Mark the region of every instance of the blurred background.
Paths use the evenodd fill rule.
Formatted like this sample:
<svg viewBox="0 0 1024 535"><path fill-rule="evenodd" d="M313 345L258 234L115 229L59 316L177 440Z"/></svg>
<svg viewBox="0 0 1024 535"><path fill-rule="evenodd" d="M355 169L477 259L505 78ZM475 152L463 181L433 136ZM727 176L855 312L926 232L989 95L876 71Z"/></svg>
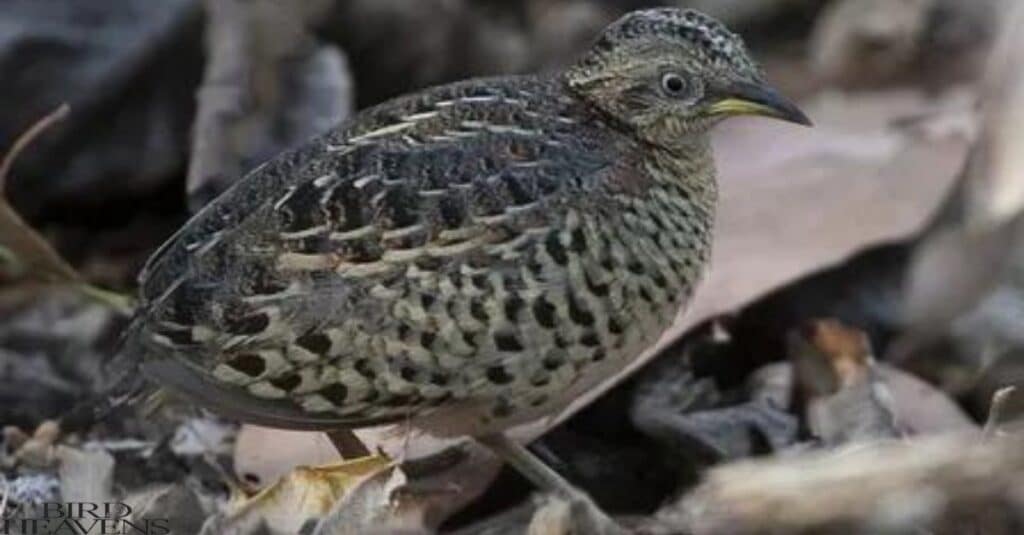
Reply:
<svg viewBox="0 0 1024 535"><path fill-rule="evenodd" d="M1024 380L1024 165L1017 153L1024 142L1024 48L1019 5L1012 0L441 0L47 0L7 0L0 4L0 152L12 155L0 174L7 202L0 204L0 426L5 427L1 471L27 501L68 491L53 456L24 449L99 444L117 463L116 489L121 497L157 483L178 490L188 480L195 520L225 514L223 499L235 483L251 494L299 466L333 459L314 438L290 439L277 456L254 451L283 440L188 412L157 423L127 415L97 422L74 411L95 396L124 325L138 270L147 257L194 212L257 164L337 124L361 109L419 88L476 76L556 71L575 60L602 28L631 9L668 5L700 9L742 35L776 87L799 103L817 124L811 131L749 118L730 121L715 134L723 196L712 273L690 311L646 358L644 368L546 433L532 448L615 515L650 516L695 486L708 468L737 459L809 447L826 449L855 441L979 429L992 419L994 394ZM530 488L513 474L492 468L472 497L429 514L428 527L470 528L522 503ZM1014 533L1023 518L1015 505L980 533ZM1024 413L1024 397L1008 395L997 410L1000 423ZM950 507L912 525L937 527L962 512ZM526 514L501 516L509 525L530 521ZM850 527L831 517L820 525ZM150 449L124 446L129 437Z"/></svg>

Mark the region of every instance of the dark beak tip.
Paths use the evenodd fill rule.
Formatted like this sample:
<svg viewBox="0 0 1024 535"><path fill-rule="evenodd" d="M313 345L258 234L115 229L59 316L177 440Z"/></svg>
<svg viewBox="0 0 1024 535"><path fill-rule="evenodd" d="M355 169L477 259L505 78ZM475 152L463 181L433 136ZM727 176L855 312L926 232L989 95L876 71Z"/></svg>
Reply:
<svg viewBox="0 0 1024 535"><path fill-rule="evenodd" d="M798 111L790 117L790 122L806 127L811 128L815 127L814 122L803 112L799 110L795 110Z"/></svg>
<svg viewBox="0 0 1024 535"><path fill-rule="evenodd" d="M770 96L764 103L777 112L776 118L806 127L814 127L813 121L799 108L793 103L787 99L783 98L773 91L770 91Z"/></svg>
<svg viewBox="0 0 1024 535"><path fill-rule="evenodd" d="M783 96L769 85L763 84L738 83L729 88L729 95L761 105L774 112L771 115L778 119L812 128L814 124L809 117L792 102Z"/></svg>

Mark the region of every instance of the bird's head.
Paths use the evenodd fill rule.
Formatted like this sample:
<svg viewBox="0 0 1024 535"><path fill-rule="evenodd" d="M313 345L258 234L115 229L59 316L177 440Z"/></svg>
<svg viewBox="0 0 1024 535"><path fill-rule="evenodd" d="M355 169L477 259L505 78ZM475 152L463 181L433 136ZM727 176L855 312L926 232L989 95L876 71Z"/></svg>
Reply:
<svg viewBox="0 0 1024 535"><path fill-rule="evenodd" d="M702 135L722 119L738 115L761 115L810 126L810 121L797 107L766 84L761 69L748 53L741 38L710 17L692 10L661 8L630 13L608 27L581 60L566 72L566 82L575 94L649 142L668 147L687 144L697 135Z"/></svg>

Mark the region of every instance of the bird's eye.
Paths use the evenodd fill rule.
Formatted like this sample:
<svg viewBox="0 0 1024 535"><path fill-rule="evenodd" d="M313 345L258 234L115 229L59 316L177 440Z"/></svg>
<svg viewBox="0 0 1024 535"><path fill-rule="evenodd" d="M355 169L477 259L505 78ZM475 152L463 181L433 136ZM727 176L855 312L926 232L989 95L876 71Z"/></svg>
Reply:
<svg viewBox="0 0 1024 535"><path fill-rule="evenodd" d="M667 73L662 76L661 83L662 89L668 96L677 97L687 96L689 86L686 81L681 75L674 73Z"/></svg>

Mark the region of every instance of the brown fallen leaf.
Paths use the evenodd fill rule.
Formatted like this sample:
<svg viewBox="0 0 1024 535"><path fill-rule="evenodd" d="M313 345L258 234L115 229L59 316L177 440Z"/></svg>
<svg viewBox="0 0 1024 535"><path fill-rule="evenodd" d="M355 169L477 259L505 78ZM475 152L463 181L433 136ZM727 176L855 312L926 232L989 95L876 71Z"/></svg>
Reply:
<svg viewBox="0 0 1024 535"><path fill-rule="evenodd" d="M418 496L408 488L408 477L399 467L393 465L377 472L362 481L341 499L315 529L313 535L360 535L373 533L386 534L428 533L425 522L426 500L422 494Z"/></svg>
<svg viewBox="0 0 1024 535"><path fill-rule="evenodd" d="M902 428L910 435L914 436L977 430L978 426L947 393L915 376L882 362L876 364L876 371L891 393L894 407ZM752 399L761 400L777 407L791 408L793 402L794 378L793 365L787 361L766 365L752 374L747 387Z"/></svg>
<svg viewBox="0 0 1024 535"><path fill-rule="evenodd" d="M61 431L58 423L51 420L46 420L39 425L30 437L12 430L10 434L21 442L11 457L14 463L33 468L40 469L49 468L59 460L56 456L57 441ZM26 439L21 441L21 437Z"/></svg>
<svg viewBox="0 0 1024 535"><path fill-rule="evenodd" d="M808 427L813 434L827 445L834 446L851 442L894 438L903 436L892 394L880 375L866 334L834 320L819 320L810 322L790 333L788 340L788 353L796 374L796 389L803 403Z"/></svg>
<svg viewBox="0 0 1024 535"><path fill-rule="evenodd" d="M877 370L892 396L896 412L902 429L910 435L925 435L945 433L964 433L977 430L978 426L950 396L949 394L913 375L884 363L878 363Z"/></svg>
<svg viewBox="0 0 1024 535"><path fill-rule="evenodd" d="M264 528L269 534L294 535L309 523L315 522L329 513L338 501L348 494L366 477L385 470L392 466L392 460L381 456L373 456L326 466L297 468L275 483L252 497L240 497L228 506L226 511L212 517L204 524L202 533L213 535L248 534Z"/></svg>

